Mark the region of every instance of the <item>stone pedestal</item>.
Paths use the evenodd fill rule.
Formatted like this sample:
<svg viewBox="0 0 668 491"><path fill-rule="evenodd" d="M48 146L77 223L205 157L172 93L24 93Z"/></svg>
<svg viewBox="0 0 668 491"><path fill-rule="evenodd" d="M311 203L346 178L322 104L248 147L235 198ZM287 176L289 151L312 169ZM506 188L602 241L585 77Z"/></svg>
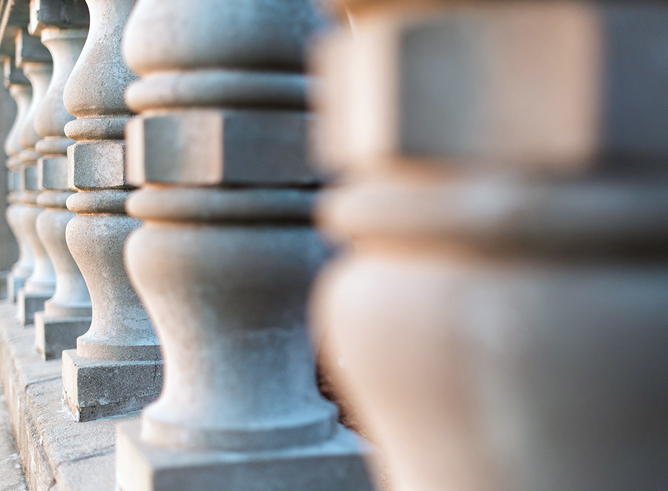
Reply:
<svg viewBox="0 0 668 491"><path fill-rule="evenodd" d="M26 207L20 217L19 226L31 245L33 256L33 272L26 280L23 287L17 295L19 321L25 325L34 323L34 313L43 310L44 302L53 296L55 289L55 276L52 264L37 231L37 219L43 208L36 203L40 193L37 162L41 156L34 147L41 138L35 128L37 117L48 88L53 69L49 52L41 43L38 37L30 36L25 29L18 34L17 49L17 63L31 83L33 91L33 96L24 127L19 139L23 149L19 157L23 163L22 174L24 190L21 200Z"/></svg>
<svg viewBox="0 0 668 491"><path fill-rule="evenodd" d="M337 423L337 407L321 398L315 383L315 370L305 326L305 301L313 275L329 252L310 225L310 212L318 179L306 164L306 128L310 117L304 110L303 52L306 40L322 23L307 0L262 1L243 4L177 0L141 0L132 14L124 39L124 54L129 67L143 78L128 87L125 101L140 114L127 125L129 180L144 187L128 200L128 213L145 221L131 236L126 247L126 267L160 334L165 362L165 384L160 398L142 412L141 426L121 426L118 435L117 471L119 488L125 491L165 491L184 486L193 491L221 489L330 490L371 490L371 485L361 457L367 450Z"/></svg>
<svg viewBox="0 0 668 491"><path fill-rule="evenodd" d="M158 396L162 382L162 365L159 344L147 315L125 273L123 253L126 238L139 224L138 220L125 215L125 203L131 187L126 178L124 128L131 115L123 100L123 93L128 83L136 78L124 64L120 54L120 45L124 24L134 4L134 0L89 0L90 28L86 43L67 83L64 94L65 108L78 119L66 124L65 133L78 143L68 148L69 187L80 191L67 199L68 210L77 214L67 225L67 244L86 282L92 302L92 322L89 330L77 340L77 350L63 352L64 389L67 405L79 421L139 409ZM110 366L116 367L113 377Z"/></svg>
<svg viewBox="0 0 668 491"><path fill-rule="evenodd" d="M87 36L88 9L84 4L71 4L58 0L41 0L39 7L33 2L31 30L34 34L40 34L42 42L51 52L54 63L54 71L49 88L38 114L36 128L43 139L36 144L36 150L43 155L38 162L40 187L43 191L36 202L46 209L37 218L37 231L54 267L56 278L55 294L44 303L44 311L35 314L36 346L45 359L60 357L62 350L76 348L76 339L87 331L90 326L92 317L90 296L82 275L70 252L66 242L66 227L75 214L66 208L66 199L74 193L68 189L67 147L76 143L65 136L64 128L67 123L75 119L64 107L63 97L64 87L81 52ZM68 6L67 15L62 14Z"/></svg>
<svg viewBox="0 0 668 491"><path fill-rule="evenodd" d="M668 173L668 141L657 136L668 133L668 78L665 72L668 4L648 1L595 2L437 2L334 0L344 18L352 18L353 32L341 27L313 57L324 78L318 100L324 120L323 155L345 184L322 199L319 215L324 233L348 241L344 252L323 272L314 299L315 319L327 335L333 356L346 369L338 371L366 424L385 454L393 490L598 491L668 488L668 415L668 328Z"/></svg>
<svg viewBox="0 0 668 491"><path fill-rule="evenodd" d="M196 452L147 444L141 437L141 422L130 422L119 426L116 440L118 484L122 491L143 491L149 489L164 491L230 489L237 491L251 491L269 489L284 489L282 483L289 483L295 490L310 491L371 490L367 472L359 456L361 441L351 432L341 427L331 439L309 446L298 446L290 451L274 450L241 453L216 451Z"/></svg>

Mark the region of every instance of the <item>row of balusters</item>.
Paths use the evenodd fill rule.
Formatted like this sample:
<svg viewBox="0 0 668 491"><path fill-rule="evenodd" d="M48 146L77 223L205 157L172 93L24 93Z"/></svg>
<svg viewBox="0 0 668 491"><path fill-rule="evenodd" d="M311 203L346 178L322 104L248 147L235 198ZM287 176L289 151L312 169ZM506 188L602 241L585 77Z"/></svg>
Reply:
<svg viewBox="0 0 668 491"><path fill-rule="evenodd" d="M8 220L21 249L7 284L22 323L35 324L36 345L46 359L62 356L64 397L69 410L80 423L144 408L140 422L119 425L116 444L118 486L125 491L188 489L365 490L383 485L395 490L526 491L665 489L668 484L668 277L665 266L668 237L668 71L668 6L650 1L463 2L428 0L332 0L316 6L309 0L85 0L39 0L29 25L9 25L15 56L5 57L5 82L19 110L5 146L10 186ZM321 353L327 375L335 380L374 448L339 423L337 407L322 398L315 381L314 353Z"/></svg>

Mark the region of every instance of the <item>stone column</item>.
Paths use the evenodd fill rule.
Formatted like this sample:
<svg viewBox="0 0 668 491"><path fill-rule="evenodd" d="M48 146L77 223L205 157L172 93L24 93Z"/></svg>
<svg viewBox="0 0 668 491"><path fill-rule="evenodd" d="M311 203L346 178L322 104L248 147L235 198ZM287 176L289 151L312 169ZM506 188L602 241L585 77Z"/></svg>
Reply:
<svg viewBox="0 0 668 491"><path fill-rule="evenodd" d="M28 80L16 65L13 56L5 58L4 62L5 84L8 88L11 96L16 101L17 109L15 122L5 142L5 151L8 157L6 164L8 171L8 198L9 206L6 212L7 221L19 245L19 259L13 266L7 281L8 300L16 301L16 295L19 289L23 287L25 280L32 274L33 266L33 256L29 241L20 228L20 218L26 208L22 200L24 190L21 177L23 164L18 156L23 149L19 141L19 136L24 125L32 95L32 89Z"/></svg>
<svg viewBox="0 0 668 491"><path fill-rule="evenodd" d="M46 93L52 73L51 57L45 46L41 44L39 37L29 35L26 28L17 34L17 63L31 83L33 95L24 126L21 131L19 141L23 148L19 156L23 164L23 180L25 188L22 199L26 207L20 218L20 228L29 241L33 254L34 265L32 274L25 281L23 288L18 291L17 297L19 321L25 325L34 323L34 313L43 309L44 302L54 295L55 287L55 276L52 264L37 233L36 221L43 208L36 203L39 193L37 161L41 156L35 149L35 145L41 138L35 129L37 114Z"/></svg>
<svg viewBox="0 0 668 491"><path fill-rule="evenodd" d="M64 131L65 124L75 119L64 107L63 98L64 87L84 45L87 34L88 11L85 4L70 3L64 0L40 0L39 5L34 1L31 5L31 30L35 33L41 33L42 42L53 55L54 71L48 91L37 116L37 131L45 138L37 143L36 150L44 156L38 162L40 188L44 191L38 198L37 202L46 208L37 219L37 231L54 266L56 277L56 287L54 296L44 303L44 312L35 313L35 333L37 350L47 359L60 357L63 350L76 347L76 339L87 331L91 323L91 301L85 282L68 248L66 241L66 226L75 214L67 209L66 200L73 192L68 189L67 149L74 141L66 137ZM70 7L66 15L62 14L63 9Z"/></svg>
<svg viewBox="0 0 668 491"><path fill-rule="evenodd" d="M13 266L19 258L18 244L10 228L8 220L0 218L0 298L7 299L7 283ZM6 87L0 88L0 112L3 116L0 120L0 142L6 142L16 122L17 106ZM7 157L3 151L0 155L0 217L5 217L7 213L9 193L11 192L11 185L8 171L4 171ZM0 52L0 69L4 63Z"/></svg>
<svg viewBox="0 0 668 491"><path fill-rule="evenodd" d="M139 409L157 397L162 384L162 365L159 344L147 315L126 275L123 260L123 248L127 237L139 224L139 220L125 216L125 202L131 188L126 178L124 128L131 115L123 100L123 93L128 83L136 78L124 64L120 51L121 37L126 20L134 4L134 0L88 0L90 27L88 39L65 88L64 100L66 109L79 119L66 124L65 133L78 143L68 148L70 186L80 191L67 199L68 209L78 214L67 225L67 244L85 279L92 300L92 323L88 332L77 339L77 349L63 351L63 380L66 403L78 421L83 421Z"/></svg>
<svg viewBox="0 0 668 491"><path fill-rule="evenodd" d="M308 168L305 153L308 116L304 108L303 54L305 41L322 22L307 0L263 0L242 3L201 0L140 0L130 19L124 39L124 54L129 67L143 78L126 91L128 106L141 114L127 125L129 178L144 187L128 200L128 213L146 221L128 240L126 267L162 338L165 366L165 387L158 401L143 411L141 423L120 426L117 436L117 479L123 491L186 489L200 491L230 487L240 491L256 489L295 490L371 490L356 437L337 423L337 407L321 398L316 386L314 364L305 329L305 300L313 276L327 252L310 224L311 205L318 180Z"/></svg>
<svg viewBox="0 0 668 491"><path fill-rule="evenodd" d="M318 103L324 117L323 154L347 183L324 199L319 213L325 232L348 240L347 251L324 271L314 300L320 329L327 328L335 358L345 367L341 376L387 458L395 490L521 491L665 489L668 485L665 457L668 453L668 268L668 139L667 4L647 1L595 2L447 2L373 1L334 1L353 18L354 34L340 28L313 57L324 78Z"/></svg>

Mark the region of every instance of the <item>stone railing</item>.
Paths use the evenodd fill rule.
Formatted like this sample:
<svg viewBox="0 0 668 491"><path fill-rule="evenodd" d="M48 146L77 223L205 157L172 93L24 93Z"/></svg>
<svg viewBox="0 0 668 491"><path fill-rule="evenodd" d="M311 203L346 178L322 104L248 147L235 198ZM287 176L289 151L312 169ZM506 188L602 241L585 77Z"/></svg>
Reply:
<svg viewBox="0 0 668 491"><path fill-rule="evenodd" d="M30 489L125 491L211 490L350 491L392 490L527 491L666 489L668 342L668 280L664 271L668 233L668 97L668 6L649 1L455 2L432 0L11 0L1 1L0 55L4 57L5 83L18 108L5 144L9 185L7 219L21 252L7 279L8 300L0 312L0 373ZM319 352L340 393L377 449L339 423L337 405L320 396L314 358Z"/></svg>

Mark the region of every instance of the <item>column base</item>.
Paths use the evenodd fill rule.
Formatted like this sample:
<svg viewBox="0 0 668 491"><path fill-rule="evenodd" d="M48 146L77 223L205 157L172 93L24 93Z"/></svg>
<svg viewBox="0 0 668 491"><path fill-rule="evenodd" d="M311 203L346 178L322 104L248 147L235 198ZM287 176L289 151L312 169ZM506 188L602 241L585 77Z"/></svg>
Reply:
<svg viewBox="0 0 668 491"><path fill-rule="evenodd" d="M23 288L26 278L24 277L18 277L11 273L7 278L6 282L7 294L8 299L13 303L17 302L18 292Z"/></svg>
<svg viewBox="0 0 668 491"><path fill-rule="evenodd" d="M62 351L62 364L63 388L66 404L77 421L84 422L127 413L141 409L156 399L160 393L162 385L163 361L119 361L85 358L77 355L77 350Z"/></svg>
<svg viewBox="0 0 668 491"><path fill-rule="evenodd" d="M35 344L38 351L42 356L44 360L48 360L60 358L64 350L76 348L76 341L78 337L86 333L90 326L92 318L88 317L71 318L49 317L43 312L37 312L34 317L35 331Z"/></svg>
<svg viewBox="0 0 668 491"><path fill-rule="evenodd" d="M0 300L8 299L9 289L9 280L11 276L11 271L2 271L0 274Z"/></svg>
<svg viewBox="0 0 668 491"><path fill-rule="evenodd" d="M260 452L236 452L190 451L153 446L140 440L141 422L134 421L117 426L116 449L116 472L118 489L122 491L174 491L186 489L190 491L255 491L260 490L287 491L370 491L374 489L363 459L364 454L370 455L370 448L364 449L358 438L343 426L331 440L318 445Z"/></svg>
<svg viewBox="0 0 668 491"><path fill-rule="evenodd" d="M45 293L28 293L22 287L18 292L17 296L18 318L20 323L25 326L34 324L34 317L37 312L43 311L45 302L53 296L53 292L44 294Z"/></svg>

